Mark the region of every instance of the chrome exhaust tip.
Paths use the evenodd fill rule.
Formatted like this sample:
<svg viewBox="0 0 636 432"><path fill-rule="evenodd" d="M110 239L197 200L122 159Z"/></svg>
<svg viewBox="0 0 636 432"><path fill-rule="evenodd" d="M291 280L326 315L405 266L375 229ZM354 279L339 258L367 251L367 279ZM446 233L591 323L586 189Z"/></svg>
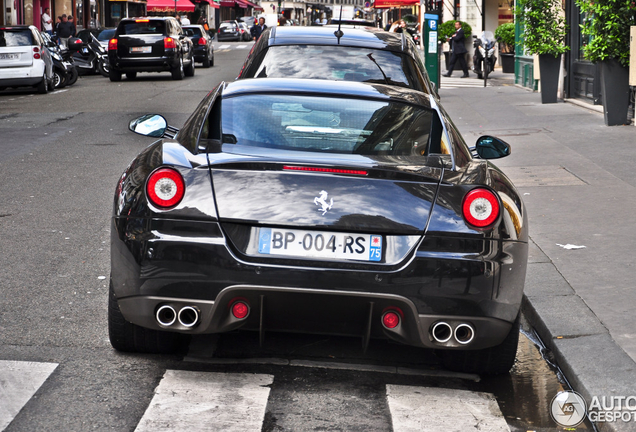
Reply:
<svg viewBox="0 0 636 432"><path fill-rule="evenodd" d="M163 305L157 310L156 315L156 319L159 324L163 326L170 326L175 323L177 318L177 314L175 310L172 306L167 305Z"/></svg>
<svg viewBox="0 0 636 432"><path fill-rule="evenodd" d="M193 307L189 306L184 306L186 307L181 308L178 314L178 319L180 324L185 327L188 328L195 326L198 322L199 318L199 313L197 309Z"/></svg>
<svg viewBox="0 0 636 432"><path fill-rule="evenodd" d="M449 341L453 335L453 331L450 325L446 322L440 321L433 325L432 330L431 328L431 333L435 341L439 343L445 343Z"/></svg>
<svg viewBox="0 0 636 432"><path fill-rule="evenodd" d="M469 344L474 338L475 334L474 328L468 324L462 323L456 327L454 332L454 336L457 342L463 345Z"/></svg>

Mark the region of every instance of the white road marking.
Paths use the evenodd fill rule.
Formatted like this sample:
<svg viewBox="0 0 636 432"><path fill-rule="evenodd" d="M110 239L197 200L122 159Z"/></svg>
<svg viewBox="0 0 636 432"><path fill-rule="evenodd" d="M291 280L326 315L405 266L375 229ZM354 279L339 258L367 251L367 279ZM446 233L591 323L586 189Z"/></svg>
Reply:
<svg viewBox="0 0 636 432"><path fill-rule="evenodd" d="M149 406L137 427L135 432L186 431L191 432L217 430L226 432L261 431L270 390L267 386L273 383L273 375L260 374L193 372L189 371L167 370L162 379Z"/></svg>
<svg viewBox="0 0 636 432"><path fill-rule="evenodd" d="M217 48L218 49L229 49L231 45L227 44L229 45L222 45Z"/></svg>
<svg viewBox="0 0 636 432"><path fill-rule="evenodd" d="M247 45L239 45L235 47L238 49L243 49L247 48Z"/></svg>
<svg viewBox="0 0 636 432"><path fill-rule="evenodd" d="M473 392L464 390L393 385L387 385L387 397L392 419L394 432L436 432L441 431L450 432L454 431L461 432L469 431L509 432L510 430L493 395L486 393Z"/></svg>
<svg viewBox="0 0 636 432"><path fill-rule="evenodd" d="M22 408L36 392L39 388L56 368L59 365L55 363L39 363L19 361L4 361L0 360L0 431L7 427Z"/></svg>

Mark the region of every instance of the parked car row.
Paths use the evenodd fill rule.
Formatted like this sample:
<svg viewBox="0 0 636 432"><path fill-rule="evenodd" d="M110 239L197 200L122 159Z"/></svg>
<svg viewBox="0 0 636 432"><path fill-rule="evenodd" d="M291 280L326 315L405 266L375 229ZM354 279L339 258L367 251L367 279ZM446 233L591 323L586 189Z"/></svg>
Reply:
<svg viewBox="0 0 636 432"><path fill-rule="evenodd" d="M192 334L256 331L262 343L268 331L283 331L345 335L359 339L364 352L377 338L438 351L446 368L468 373L505 374L515 362L520 326L520 312L528 255L528 222L521 195L504 173L488 160L508 156L512 147L496 137L480 136L473 149L468 147L442 105L409 36L366 28L342 28L340 33L326 27L272 27L265 31L249 54L237 81L219 83L201 102L181 130L168 125L163 116L152 113L132 120L128 128L143 135L159 138L132 161L119 180L113 202L110 284L108 306L109 338L115 350L166 354L180 349Z"/></svg>

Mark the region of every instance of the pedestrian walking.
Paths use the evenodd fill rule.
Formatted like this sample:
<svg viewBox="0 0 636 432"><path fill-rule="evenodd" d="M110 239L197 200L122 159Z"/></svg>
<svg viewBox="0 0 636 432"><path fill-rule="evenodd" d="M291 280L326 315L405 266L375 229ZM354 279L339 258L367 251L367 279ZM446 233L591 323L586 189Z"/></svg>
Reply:
<svg viewBox="0 0 636 432"><path fill-rule="evenodd" d="M52 19L50 15L50 8L45 8L44 12L41 17L42 24L42 28L47 34L52 35L53 31L53 24Z"/></svg>
<svg viewBox="0 0 636 432"><path fill-rule="evenodd" d="M260 17L258 21L258 24L254 25L250 30L250 32L254 40L258 40L262 33L267 27L265 24L265 18L261 17Z"/></svg>
<svg viewBox="0 0 636 432"><path fill-rule="evenodd" d="M442 76L450 77L454 69L456 61L458 62L464 74L461 78L465 78L469 77L465 56L467 52L465 45L465 37L464 32L459 21L455 21L456 32L452 36L446 39L451 43L451 56L449 66L449 70Z"/></svg>
<svg viewBox="0 0 636 432"><path fill-rule="evenodd" d="M68 18L66 14L61 15L61 21L58 26L57 31L57 37L58 35L60 45L65 48L68 48L68 39L73 35L74 27L72 23L68 21Z"/></svg>

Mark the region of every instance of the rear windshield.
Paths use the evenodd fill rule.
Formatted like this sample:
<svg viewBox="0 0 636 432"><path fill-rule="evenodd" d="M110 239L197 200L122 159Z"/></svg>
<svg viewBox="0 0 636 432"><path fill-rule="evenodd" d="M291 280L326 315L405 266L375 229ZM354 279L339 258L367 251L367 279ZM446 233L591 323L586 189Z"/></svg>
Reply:
<svg viewBox="0 0 636 432"><path fill-rule="evenodd" d="M222 100L222 139L224 144L231 144L287 150L350 154L378 155L423 156L439 148L441 126L435 112L424 108L395 102L331 97L264 95L244 95ZM429 141L437 144L429 145Z"/></svg>
<svg viewBox="0 0 636 432"><path fill-rule="evenodd" d="M27 29L19 29L14 30L7 29L3 30L0 30L0 47L7 47L28 46L35 45L33 42L33 37L31 31Z"/></svg>
<svg viewBox="0 0 636 432"><path fill-rule="evenodd" d="M192 36L198 37L202 37L203 36L200 28L198 27L189 27L184 30L187 32Z"/></svg>
<svg viewBox="0 0 636 432"><path fill-rule="evenodd" d="M258 78L264 77L283 78L288 77L312 79L324 79L379 83L394 85L411 88L422 91L423 84L414 72L415 66L412 58L406 55L389 51L353 47L331 46L295 45L291 46L274 46L269 48L254 76Z"/></svg>
<svg viewBox="0 0 636 432"><path fill-rule="evenodd" d="M119 23L118 31L119 35L151 34L165 34L165 22L162 20L143 20L139 22L132 21Z"/></svg>
<svg viewBox="0 0 636 432"><path fill-rule="evenodd" d="M236 23L221 23L220 26L220 28L228 28L235 29L236 27Z"/></svg>

